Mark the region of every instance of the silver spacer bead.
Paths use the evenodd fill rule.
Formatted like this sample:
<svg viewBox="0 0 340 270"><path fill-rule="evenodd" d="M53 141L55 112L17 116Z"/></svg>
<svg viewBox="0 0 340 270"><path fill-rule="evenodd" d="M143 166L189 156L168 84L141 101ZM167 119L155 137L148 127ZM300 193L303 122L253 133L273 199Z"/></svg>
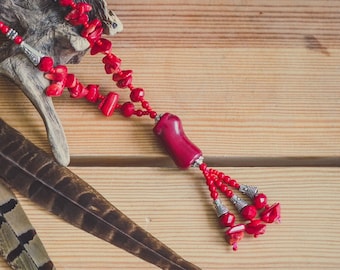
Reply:
<svg viewBox="0 0 340 270"><path fill-rule="evenodd" d="M18 32L13 29L10 29L6 35L6 36L9 40L13 40L18 36Z"/></svg>
<svg viewBox="0 0 340 270"><path fill-rule="evenodd" d="M238 211L241 212L242 209L248 205L248 203L236 195L233 195L230 199L230 200L235 206Z"/></svg>
<svg viewBox="0 0 340 270"><path fill-rule="evenodd" d="M204 161L204 157L202 156L201 156L197 159L196 159L192 165L192 167L196 167L195 168L200 166L203 162Z"/></svg>
<svg viewBox="0 0 340 270"><path fill-rule="evenodd" d="M258 191L257 187L253 186L243 185L241 183L239 190L241 192L246 195L251 199L255 199L253 198L257 195Z"/></svg>
<svg viewBox="0 0 340 270"><path fill-rule="evenodd" d="M37 67L40 62L41 58L42 58L46 55L44 55L29 45L23 41L22 43L21 41L20 47L25 54L32 63Z"/></svg>
<svg viewBox="0 0 340 270"><path fill-rule="evenodd" d="M220 217L223 215L228 213L229 211L227 207L223 205L223 204L220 199L216 199L215 201L214 199L215 208L217 216Z"/></svg>

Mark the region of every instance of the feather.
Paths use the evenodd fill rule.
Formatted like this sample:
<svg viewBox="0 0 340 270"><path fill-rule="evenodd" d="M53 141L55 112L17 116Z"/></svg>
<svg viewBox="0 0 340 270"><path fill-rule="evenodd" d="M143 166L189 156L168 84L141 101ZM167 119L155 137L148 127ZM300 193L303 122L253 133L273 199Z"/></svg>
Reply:
<svg viewBox="0 0 340 270"><path fill-rule="evenodd" d="M200 268L186 261L169 248L143 229L137 225L110 203L93 188L67 168L60 165L56 162L45 152L37 147L0 119L0 176L11 186L27 197L73 225L86 231L151 263L163 269L180 270L192 270Z"/></svg>
<svg viewBox="0 0 340 270"><path fill-rule="evenodd" d="M8 263L12 269L19 270L51 270L55 269L53 264L48 256L46 251L39 237L31 224L14 194L11 191L0 179L0 253Z"/></svg>

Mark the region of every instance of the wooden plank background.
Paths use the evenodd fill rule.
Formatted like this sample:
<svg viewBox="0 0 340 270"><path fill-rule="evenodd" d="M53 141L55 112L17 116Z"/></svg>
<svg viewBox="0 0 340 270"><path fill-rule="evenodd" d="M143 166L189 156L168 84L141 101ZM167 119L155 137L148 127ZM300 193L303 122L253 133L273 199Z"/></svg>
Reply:
<svg viewBox="0 0 340 270"><path fill-rule="evenodd" d="M124 22L124 31L112 39L115 53L123 59L123 68L134 70L134 84L147 89L147 98L158 112L171 112L181 116L187 135L204 151L207 161L243 183L256 185L273 201L280 201L282 205L282 224L268 226L267 234L256 239L248 237L242 241L238 252L232 252L223 239L223 232L219 229L204 182L196 170L178 171L152 135L153 122L146 119L126 119L118 115L106 119L87 102L71 100L66 95L55 99L55 105L65 129L71 151L71 168L105 195L111 202L185 258L206 269L248 269L250 265L254 269L339 269L340 174L340 78L340 1L295 0L270 1L192 0L188 1L168 0L127 0L119 2L109 0L108 4ZM39 233L58 269L154 269L154 267L67 224L19 196L25 209ZM49 151L43 124L36 111L19 89L4 77L0 77L0 116L42 148ZM99 83L105 91L116 90L111 81L103 72L99 57L86 56L80 64L70 67L84 83ZM0 263L0 269L6 269L5 263ZM123 90L121 99L128 98Z"/></svg>

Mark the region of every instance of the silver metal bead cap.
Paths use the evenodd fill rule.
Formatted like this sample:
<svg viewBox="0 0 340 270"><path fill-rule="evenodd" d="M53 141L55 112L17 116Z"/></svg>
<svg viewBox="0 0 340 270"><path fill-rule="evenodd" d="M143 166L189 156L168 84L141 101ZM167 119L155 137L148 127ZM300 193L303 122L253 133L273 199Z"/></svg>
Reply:
<svg viewBox="0 0 340 270"><path fill-rule="evenodd" d="M214 200L215 207L217 216L220 217L225 214L229 212L228 208L224 205L223 204L220 200L221 199L218 199Z"/></svg>
<svg viewBox="0 0 340 270"><path fill-rule="evenodd" d="M257 194L258 192L258 188L254 186L244 185L241 184L239 188L239 191L248 196L249 198L254 199L254 198Z"/></svg>
<svg viewBox="0 0 340 270"><path fill-rule="evenodd" d="M245 207L249 204L248 203L236 195L233 195L230 199L230 201L234 204L236 208L239 212Z"/></svg>
<svg viewBox="0 0 340 270"><path fill-rule="evenodd" d="M45 57L44 56L44 55L32 47L28 44L23 41L20 45L20 47L30 61L36 66L40 63L41 58Z"/></svg>

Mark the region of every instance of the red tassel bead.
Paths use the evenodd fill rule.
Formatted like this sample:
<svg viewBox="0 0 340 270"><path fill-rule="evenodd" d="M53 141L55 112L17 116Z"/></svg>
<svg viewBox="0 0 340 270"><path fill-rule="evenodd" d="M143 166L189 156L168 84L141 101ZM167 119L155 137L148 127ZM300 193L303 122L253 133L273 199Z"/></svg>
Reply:
<svg viewBox="0 0 340 270"><path fill-rule="evenodd" d="M264 208L267 204L267 198L265 194L261 193L257 194L254 198L253 203L254 201L254 205L257 209L261 209Z"/></svg>
<svg viewBox="0 0 340 270"><path fill-rule="evenodd" d="M271 206L266 208L262 213L261 216L261 220L267 223L272 223L276 221L280 222L280 205L279 203L275 203L275 204Z"/></svg>
<svg viewBox="0 0 340 270"><path fill-rule="evenodd" d="M116 108L118 104L119 96L118 94L114 92L110 92L101 102L98 107L102 112L105 116L109 116L113 115L114 111Z"/></svg>
<svg viewBox="0 0 340 270"><path fill-rule="evenodd" d="M245 231L249 234L251 234L255 236L253 237L258 237L260 235L264 234L266 229L266 225L262 223L261 224L261 220L253 220L245 226Z"/></svg>
<svg viewBox="0 0 340 270"><path fill-rule="evenodd" d="M241 215L247 220L251 220L255 218L257 214L257 212L256 208L252 205L248 205L244 207L241 211Z"/></svg>
<svg viewBox="0 0 340 270"><path fill-rule="evenodd" d="M232 227L234 225L235 221L235 215L229 212L226 212L228 213L222 215L222 216L219 217L220 223L223 227Z"/></svg>
<svg viewBox="0 0 340 270"><path fill-rule="evenodd" d="M240 224L232 227L226 231L226 238L229 243L229 244L233 246L233 250L236 251L238 248L238 242L242 240L243 236L244 236L245 226L244 224Z"/></svg>

